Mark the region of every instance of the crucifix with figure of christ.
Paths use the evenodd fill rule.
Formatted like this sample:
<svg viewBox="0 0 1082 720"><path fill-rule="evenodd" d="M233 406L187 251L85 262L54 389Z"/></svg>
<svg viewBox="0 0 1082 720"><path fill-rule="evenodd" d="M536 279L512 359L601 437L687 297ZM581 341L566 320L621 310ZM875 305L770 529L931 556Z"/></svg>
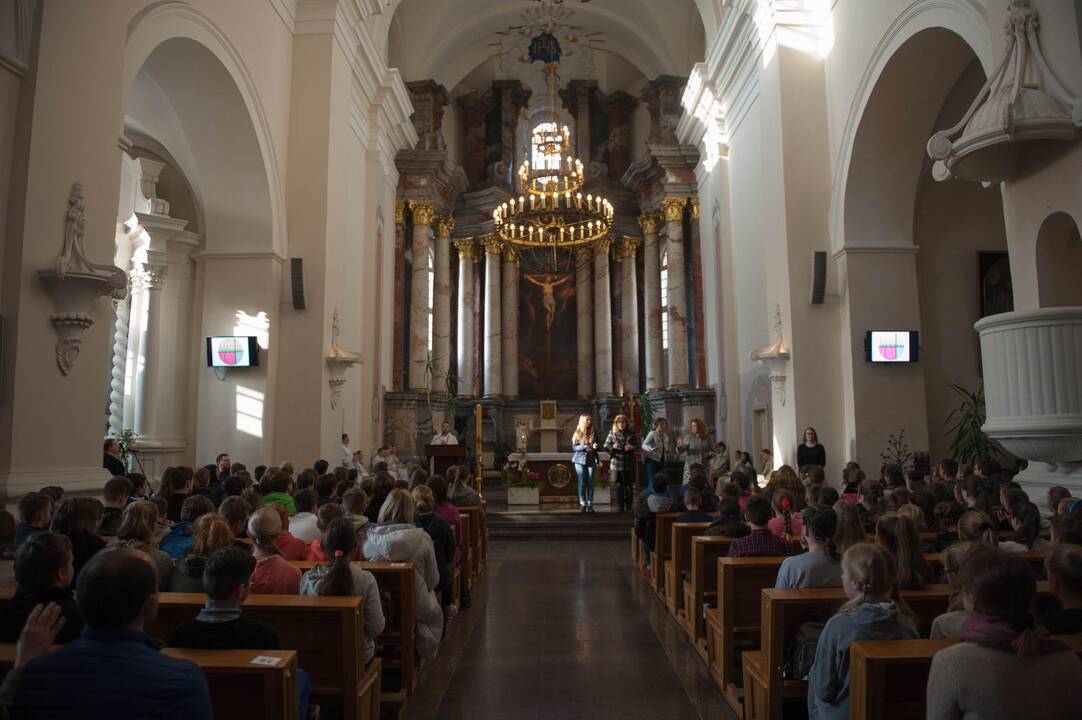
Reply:
<svg viewBox="0 0 1082 720"><path fill-rule="evenodd" d="M571 274L557 276L550 273L546 273L539 276L523 273L523 277L529 282L541 288L542 302L545 312L545 361L544 374L546 385L549 384L551 367L551 333L557 311L557 305L555 289L573 278Z"/></svg>

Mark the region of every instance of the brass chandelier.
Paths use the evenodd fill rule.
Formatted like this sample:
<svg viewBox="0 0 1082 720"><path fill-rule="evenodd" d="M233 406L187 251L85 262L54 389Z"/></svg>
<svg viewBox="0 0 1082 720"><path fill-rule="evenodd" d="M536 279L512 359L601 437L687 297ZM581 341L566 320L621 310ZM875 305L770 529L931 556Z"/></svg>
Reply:
<svg viewBox="0 0 1082 720"><path fill-rule="evenodd" d="M591 245L607 238L612 230L614 211L612 204L602 196L581 192L586 179L584 164L570 153L570 129L558 124L556 113L557 62L549 61L545 66L550 114L550 119L534 128L531 135L531 150L517 171L520 195L497 206L492 214L496 232L502 241L524 259L528 256L537 264L552 272L558 271L575 248Z"/></svg>

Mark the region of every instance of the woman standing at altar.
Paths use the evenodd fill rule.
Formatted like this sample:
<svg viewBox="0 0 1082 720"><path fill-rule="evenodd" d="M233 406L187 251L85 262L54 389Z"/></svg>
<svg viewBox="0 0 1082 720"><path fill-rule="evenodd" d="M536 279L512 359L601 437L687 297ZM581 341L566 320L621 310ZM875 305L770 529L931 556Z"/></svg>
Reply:
<svg viewBox="0 0 1082 720"><path fill-rule="evenodd" d="M603 446L610 451L610 481L615 484L619 512L631 512L634 500L634 475L633 454L638 445L638 440L635 436L626 415L620 414L614 419L613 426Z"/></svg>
<svg viewBox="0 0 1082 720"><path fill-rule="evenodd" d="M691 419L689 430L689 435L686 439L682 437L677 438L677 450L685 456L682 485L687 485L690 475L690 467L694 464L706 465L713 453L713 449L711 441L707 434L705 425L701 419Z"/></svg>
<svg viewBox="0 0 1082 720"><path fill-rule="evenodd" d="M577 427L572 436L573 461L578 479L578 493L581 512L593 513L593 482L597 467L598 447L595 437L591 417L585 414L580 416Z"/></svg>
<svg viewBox="0 0 1082 720"><path fill-rule="evenodd" d="M665 469L667 463L674 462L677 458L677 453L668 431L668 421L664 418L657 418L654 422L654 429L649 432L642 442L642 448L644 455L644 462L647 479L647 489L653 490L653 479L655 474Z"/></svg>

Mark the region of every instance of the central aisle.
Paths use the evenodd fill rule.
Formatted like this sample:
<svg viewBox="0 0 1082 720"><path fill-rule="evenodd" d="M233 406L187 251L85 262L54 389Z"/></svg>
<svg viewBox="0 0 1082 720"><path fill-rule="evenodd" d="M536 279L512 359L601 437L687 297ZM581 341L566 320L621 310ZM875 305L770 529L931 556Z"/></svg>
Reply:
<svg viewBox="0 0 1082 720"><path fill-rule="evenodd" d="M488 568L474 591L474 606L454 621L439 659L428 672L417 695L410 699L408 716L413 720L503 720L561 719L589 718L593 720L665 720L733 717L698 659L630 563L626 541L531 540L493 543Z"/></svg>

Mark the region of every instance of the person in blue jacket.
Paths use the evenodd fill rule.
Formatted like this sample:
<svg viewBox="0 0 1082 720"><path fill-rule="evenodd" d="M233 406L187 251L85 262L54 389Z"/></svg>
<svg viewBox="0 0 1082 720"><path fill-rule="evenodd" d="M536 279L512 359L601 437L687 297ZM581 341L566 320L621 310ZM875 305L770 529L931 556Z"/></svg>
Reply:
<svg viewBox="0 0 1082 720"><path fill-rule="evenodd" d="M578 493L581 512L593 513L593 480L597 469L598 451L599 445L596 440L591 417L585 414L580 416L577 427L572 436L573 461L578 479Z"/></svg>
<svg viewBox="0 0 1082 720"><path fill-rule="evenodd" d="M157 567L144 553L129 548L100 552L85 565L78 579L76 597L86 625L80 637L66 646L29 662L22 672L12 709L14 718L99 720L150 717L181 720L212 720L213 714L208 686L201 669L196 664L159 653L161 645L144 633L145 624L156 616L158 605Z"/></svg>

